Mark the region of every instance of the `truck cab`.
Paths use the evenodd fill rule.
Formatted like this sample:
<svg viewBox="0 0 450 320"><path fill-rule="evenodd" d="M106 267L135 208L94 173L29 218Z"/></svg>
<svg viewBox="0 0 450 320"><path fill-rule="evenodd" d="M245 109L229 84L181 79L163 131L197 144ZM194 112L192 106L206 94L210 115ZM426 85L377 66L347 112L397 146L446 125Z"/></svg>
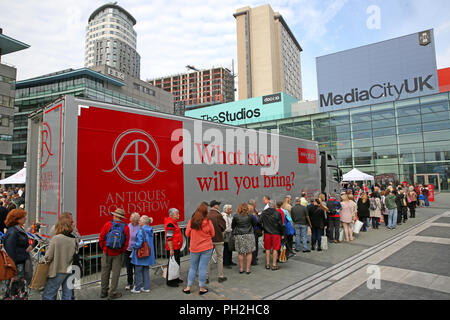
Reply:
<svg viewBox="0 0 450 320"><path fill-rule="evenodd" d="M342 171L339 167L336 160L333 155L324 151L320 151L321 177L321 192L327 195L333 192L338 197L341 189L340 184L342 180L342 175L343 177Z"/></svg>

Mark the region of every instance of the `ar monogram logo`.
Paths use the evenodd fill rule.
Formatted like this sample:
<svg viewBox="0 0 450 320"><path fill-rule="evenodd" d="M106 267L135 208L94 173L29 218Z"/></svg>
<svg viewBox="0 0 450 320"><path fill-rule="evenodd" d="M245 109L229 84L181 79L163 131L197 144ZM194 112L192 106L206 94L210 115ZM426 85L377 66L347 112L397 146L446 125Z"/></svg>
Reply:
<svg viewBox="0 0 450 320"><path fill-rule="evenodd" d="M108 173L115 171L125 180L131 183L140 184L147 182L158 172L161 173L167 171L159 169L160 155L157 143L155 141L147 132L139 129L129 129L118 136L113 144L112 155L113 168L109 170L102 170ZM121 152L120 157L116 156Z"/></svg>
<svg viewBox="0 0 450 320"><path fill-rule="evenodd" d="M52 143L52 136L50 127L47 122L43 122L43 127L41 135L41 155L43 162L40 168L44 168L47 164L50 158L50 157L54 155L51 151Z"/></svg>

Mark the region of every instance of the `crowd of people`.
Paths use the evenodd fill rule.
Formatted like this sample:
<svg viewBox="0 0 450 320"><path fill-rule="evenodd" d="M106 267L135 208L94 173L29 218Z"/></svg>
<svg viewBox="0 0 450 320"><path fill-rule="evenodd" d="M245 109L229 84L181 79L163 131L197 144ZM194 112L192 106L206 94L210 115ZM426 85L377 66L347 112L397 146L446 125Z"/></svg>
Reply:
<svg viewBox="0 0 450 320"><path fill-rule="evenodd" d="M305 193L293 199L290 195L277 201L265 195L260 201L261 210L257 210L258 202L254 199L240 203L235 210L231 204L222 205L216 200L200 203L187 225L184 235L189 238L190 263L186 285L181 291L189 295L198 273L199 295L208 293L207 285L212 277L211 266L213 258L217 265L217 281L221 283L227 280L223 269L237 267L239 273L250 275L252 266L258 265L258 255L259 239L263 236L264 266L266 270L279 271L280 265L300 252L323 251L329 244L354 241L354 228L356 220L362 222L361 232L380 229L382 218L387 229L392 230L416 215L416 207L422 205L421 200L428 206L427 189L391 184L386 186L375 185L370 192L367 186L346 185L339 194L320 194L311 198ZM111 213L112 217L100 230L99 245L103 253L101 260L101 298L116 299L123 295L118 288L120 272L124 263L127 271L127 284L125 288L133 294L150 291L150 267L155 264L154 234L151 217L132 213L127 224L124 210L120 208ZM43 260L50 265L47 283L42 293L42 299L55 300L58 289L62 288L62 299L74 299L74 290L68 285L70 265L75 264L80 238L70 212L64 212L51 231L50 244ZM17 275L8 281L5 287L10 289L13 282L16 286L15 295L23 295L32 277L29 252L33 250L23 226L26 220L26 212L20 208L13 208L7 213L4 223L7 230L4 239L4 248L17 267ZM171 208L164 220L165 242L169 265L174 260L179 267L183 238L182 230L178 224L180 216L178 208ZM169 277L170 267L165 281L168 287L179 287L183 282L179 275ZM3 196L3 207L13 200L15 192ZM233 261L233 252L237 252L237 262Z"/></svg>

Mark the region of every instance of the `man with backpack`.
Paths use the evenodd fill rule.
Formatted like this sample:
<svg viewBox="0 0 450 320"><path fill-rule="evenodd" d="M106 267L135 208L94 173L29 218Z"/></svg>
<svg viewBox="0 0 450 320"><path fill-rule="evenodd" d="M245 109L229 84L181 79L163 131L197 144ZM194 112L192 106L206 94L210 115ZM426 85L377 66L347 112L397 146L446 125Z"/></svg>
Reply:
<svg viewBox="0 0 450 320"><path fill-rule="evenodd" d="M340 212L341 206L338 200L337 201L334 193L331 193L329 199L326 203L326 205L329 210L327 213L328 227L328 236L330 242L339 243L340 223L341 225L340 218Z"/></svg>
<svg viewBox="0 0 450 320"><path fill-rule="evenodd" d="M128 247L130 235L129 226L122 220L125 220L125 211L120 208L111 213L113 216L113 221L108 221L102 228L100 232L99 242L100 248L104 251L101 260L101 298L116 299L123 295L117 290L120 272L123 262L124 254ZM109 286L111 272L111 286Z"/></svg>

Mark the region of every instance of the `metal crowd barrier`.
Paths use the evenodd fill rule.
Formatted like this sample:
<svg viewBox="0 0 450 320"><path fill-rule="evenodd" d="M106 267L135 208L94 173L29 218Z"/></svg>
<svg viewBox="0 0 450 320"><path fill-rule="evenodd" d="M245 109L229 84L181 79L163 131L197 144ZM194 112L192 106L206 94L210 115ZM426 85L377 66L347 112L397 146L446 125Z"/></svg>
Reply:
<svg viewBox="0 0 450 320"><path fill-rule="evenodd" d="M83 265L81 273L81 286L86 285L101 281L101 259L103 252L99 245L98 238L94 239L87 239L83 240L83 244L79 251L80 259L82 261ZM163 276L164 269L167 265L169 257L165 247L165 233L164 229L156 229L154 232L154 245L156 262L157 263L149 267L156 275ZM183 235L183 246L181 250L181 263L189 260L189 250L190 238L185 237L184 232L185 234L186 225L179 225ZM125 276L126 274L125 262L121 270L121 276Z"/></svg>

